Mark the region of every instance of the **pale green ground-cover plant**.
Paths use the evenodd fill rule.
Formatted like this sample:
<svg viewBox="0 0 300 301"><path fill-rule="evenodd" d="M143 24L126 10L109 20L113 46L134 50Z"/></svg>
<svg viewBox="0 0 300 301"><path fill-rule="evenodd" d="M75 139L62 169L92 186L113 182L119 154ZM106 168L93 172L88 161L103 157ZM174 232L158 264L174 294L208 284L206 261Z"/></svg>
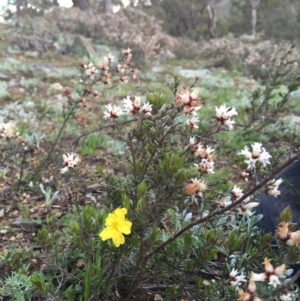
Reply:
<svg viewBox="0 0 300 301"><path fill-rule="evenodd" d="M251 215L244 201L274 177L275 172L262 180L266 172L265 159L256 164L254 178L245 189L246 193L234 183L240 175L231 174L222 179L211 173L218 173L218 155L232 151L232 145L239 141L235 148L235 156L247 145L260 141L256 135L254 141L246 129L253 126L267 129L268 122L260 123L260 115L253 114L250 125L248 119L239 120L240 113L231 106L218 104L212 107L211 113L202 113L201 90L196 89L197 79L185 88L176 76L169 84L174 100L169 101L163 93L150 93L143 97L137 96L124 98L123 109L117 104L107 104L104 115L109 122L76 138L68 155L57 161L63 166L65 186L70 189L74 212L43 227L38 233L36 241L44 250L39 257L43 263L35 273L29 275L31 291L29 297L22 294L24 298L36 300L107 300L129 300L141 297L146 290L162 293L166 300L189 298L197 300L238 300L237 284L246 291L251 272L259 273L263 272L262 264L264 257L272 258L275 267L282 265L285 256L294 257L298 251L282 248L278 251L270 249L271 235L261 236L254 223L260 218ZM97 166L96 180L84 180L78 171L81 165L75 153L83 138L90 134L108 129L112 138L123 143L123 151L111 159L111 166L118 160L124 161L123 174L115 174L105 167ZM80 64L83 88L79 98L69 88L65 92L66 100L63 123L54 142L43 160L25 179L29 182L38 182L41 174L50 164L64 128L73 117L83 122L85 116L77 114L79 106L85 107L88 103L85 98L94 95L93 85L99 80L105 84L112 80L107 69L112 62L106 57L108 61L99 68L84 63ZM99 233L109 223L108 216L119 210L126 210L131 227L127 226L123 233L129 235L112 243L100 240ZM85 181L99 184L103 197L100 204L80 207L78 183ZM275 290L263 281L250 293L266 300L279 300L285 291L281 286ZM274 85L264 89L264 98L257 103L253 101L249 109L256 110L263 104L270 101ZM8 261L11 253L7 252L2 259L8 266L15 267L17 263ZM125 50L123 64L129 66L130 50ZM234 280L233 277L247 276L247 282ZM300 83L295 76L292 88L296 90ZM283 96L282 105L287 104L288 96ZM267 107L278 113L276 107ZM284 284L286 279L282 278L279 283ZM121 63L118 68L120 73L123 67ZM245 160L240 155L240 164ZM260 147L260 154L266 152ZM104 238L113 238L112 234ZM293 290L290 284L289 291Z"/></svg>

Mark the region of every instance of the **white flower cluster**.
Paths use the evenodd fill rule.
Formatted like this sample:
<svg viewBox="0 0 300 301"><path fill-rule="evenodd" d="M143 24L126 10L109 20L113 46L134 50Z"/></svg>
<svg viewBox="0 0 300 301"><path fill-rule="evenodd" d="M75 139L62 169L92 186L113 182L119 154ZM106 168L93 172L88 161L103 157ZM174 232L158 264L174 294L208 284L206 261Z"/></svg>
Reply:
<svg viewBox="0 0 300 301"><path fill-rule="evenodd" d="M95 80L96 76L99 72L95 66L91 63L87 64L83 65L83 66L85 70L85 75L91 80Z"/></svg>
<svg viewBox="0 0 300 301"><path fill-rule="evenodd" d="M104 57L104 61L109 64L114 61L114 56L110 54L109 54L105 56Z"/></svg>
<svg viewBox="0 0 300 301"><path fill-rule="evenodd" d="M238 274L239 274L238 270L233 269L230 273L229 276L229 282L231 286L238 287L241 283L242 282L246 282L246 279L244 274L242 272L239 276Z"/></svg>
<svg viewBox="0 0 300 301"><path fill-rule="evenodd" d="M116 119L120 116L124 114L123 110L119 107L115 105L109 104L104 107L106 107L107 111L104 112L104 114L103 118L106 119L112 119L112 120Z"/></svg>
<svg viewBox="0 0 300 301"><path fill-rule="evenodd" d="M231 117L235 115L238 115L238 113L234 107L229 107L227 108L224 104L220 106L220 108L215 107L216 113L216 119L231 130L233 129L233 124L235 124L235 121L230 119L232 118Z"/></svg>
<svg viewBox="0 0 300 301"><path fill-rule="evenodd" d="M275 181L275 179L272 179L274 180L268 182L267 185L266 191L268 195L274 195L272 196L276 197L282 193L278 190L279 185L284 181L281 178Z"/></svg>
<svg viewBox="0 0 300 301"><path fill-rule="evenodd" d="M190 137L189 144L189 146L191 150L195 157L199 158L199 162L196 164L195 162L194 165L198 168L198 172L199 171L206 174L213 174L214 172L214 163L215 165L214 159L215 161L214 149L213 149L209 146L204 147L202 143L200 142L197 143L195 137Z"/></svg>
<svg viewBox="0 0 300 301"><path fill-rule="evenodd" d="M289 226L292 224L289 222L282 222L280 223L279 223L276 234L277 238L278 238L286 245L291 247L294 246L300 246L300 230L294 232L290 231Z"/></svg>
<svg viewBox="0 0 300 301"><path fill-rule="evenodd" d="M263 263L265 266L265 272L261 273L251 273L251 274L247 291L239 290L239 297L238 301L259 301L263 300L257 296L256 289L256 282L266 282L275 288L282 283L279 278L283 278L287 277L284 274L286 269L285 264L283 264L276 268L274 268L269 259L265 258ZM284 290L279 297L281 301L289 301L296 300L294 294L286 290Z"/></svg>
<svg viewBox="0 0 300 301"><path fill-rule="evenodd" d="M251 145L252 147L252 153L249 149L249 147L245 146L245 147L242 151L237 154L242 155L243 155L247 158L244 162L248 164L247 170L248 168L250 170L255 168L256 164L256 162L260 162L264 167L268 164L270 164L269 160L272 156L268 153L262 145L261 143L256 142Z"/></svg>
<svg viewBox="0 0 300 301"><path fill-rule="evenodd" d="M123 99L124 107L122 108L115 105L109 104L105 106L107 110L104 113L103 119L112 119L112 120L116 119L120 116L126 114L134 115L138 113L142 114L143 116L147 117L151 116L152 109L152 105L147 102L143 103L141 101L140 97L136 96L135 95L134 100L131 100L129 96L126 96L128 97Z"/></svg>
<svg viewBox="0 0 300 301"><path fill-rule="evenodd" d="M186 115L192 115L192 117L186 121L186 124L193 129L197 129L198 128L197 124L199 120L197 116L197 112L202 106L202 101L198 97L200 90L197 86L191 93L188 88L183 88L181 92L176 93L175 101L175 105L183 108L183 113L186 117ZM238 113L234 107L227 107L223 103L219 108L215 107L216 113L215 118L220 122L231 130L233 129L233 125L236 122L230 118Z"/></svg>
<svg viewBox="0 0 300 301"><path fill-rule="evenodd" d="M238 210L238 214L241 215L245 215L251 217L253 214L254 213L250 210L253 208L259 205L259 203L257 202L250 202L250 198L248 197L239 205ZM221 198L220 203L220 207L223 208L224 208L229 205L233 203L232 202L239 200L245 194L241 191L243 190L235 185L231 192L231 200L226 200L225 198Z"/></svg>
<svg viewBox="0 0 300 301"><path fill-rule="evenodd" d="M81 157L74 153L68 153L67 155L63 154L63 159L65 167L61 169L60 170L60 171L62 174L67 172L71 168L75 168L81 161Z"/></svg>
<svg viewBox="0 0 300 301"><path fill-rule="evenodd" d="M176 93L175 101L175 105L183 108L182 112L184 116L191 115L193 116L185 122L185 123L193 129L197 129L198 128L197 124L199 120L197 116L197 112L202 106L202 102L198 97L200 90L199 88L195 88L190 94L190 92L188 88L184 88L180 93Z"/></svg>
<svg viewBox="0 0 300 301"><path fill-rule="evenodd" d="M192 183L191 183L186 186L186 193L189 195L197 195L201 197L202 197L202 192L206 190L207 189L207 185L202 181L196 178L192 179L191 180Z"/></svg>
<svg viewBox="0 0 300 301"><path fill-rule="evenodd" d="M0 136L5 139L9 139L14 137L19 134L17 133L16 132L16 128L14 123L10 122L6 123L1 123L0 126Z"/></svg>
<svg viewBox="0 0 300 301"><path fill-rule="evenodd" d="M279 285L281 284L279 277L283 275L285 271L285 264L280 265L279 267L275 268L273 266L268 258L265 258L263 263L265 266L265 272L263 273L257 274L259 273L252 273L251 275L251 279L256 282L265 282L269 281L269 285L271 285L275 288Z"/></svg>

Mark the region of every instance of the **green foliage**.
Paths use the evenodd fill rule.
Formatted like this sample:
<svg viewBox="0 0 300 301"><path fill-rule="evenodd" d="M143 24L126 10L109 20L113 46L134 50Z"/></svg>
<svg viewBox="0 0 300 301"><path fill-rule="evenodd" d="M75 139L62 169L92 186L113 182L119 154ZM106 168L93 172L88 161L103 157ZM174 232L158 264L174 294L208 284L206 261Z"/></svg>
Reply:
<svg viewBox="0 0 300 301"><path fill-rule="evenodd" d="M250 93L241 94L245 86L239 86L240 94L244 97L238 106L239 115L234 117L236 128L229 132L227 124L215 115L215 108L226 102L228 115L235 103L229 100L234 96L235 82L229 78L205 78L199 98L204 97L204 106L194 115L200 118L196 128L189 129L186 122L190 116L184 116L182 110L194 109L196 104L200 106L200 101L195 94L198 77L188 86L177 75L167 84L171 92L168 96L161 92L148 93L145 98L152 107L151 114L143 114L140 107L126 116L111 116L106 112L108 123L100 123L101 118L97 115L97 128L83 134L76 132L77 141L69 143L63 133L68 126L78 129L73 122L78 116L79 108L87 97L95 92L92 88L97 80L101 81L103 76L89 80L86 75L87 67L82 65L82 80L84 84L81 88L64 92L65 101L61 127L55 135L50 148L45 145L43 134L27 134L27 128L22 128L28 149L22 149L14 159L21 161L20 175L15 184L20 189L25 165L30 163L30 155L36 149L44 149L46 153L37 168L26 174L32 192L42 193L48 214L36 236L35 241L41 251L7 249L0 258L9 271L1 281L0 292L19 300L41 299L50 300L139 300L141 292L148 291L147 283L155 284L166 300L183 299L187 298L198 300L238 300L238 291L230 283L230 274L235 270L249 278L252 272L261 273L264 269L262 265L264 257L272 258L274 265L294 262L299 251L279 245L278 251L271 248L272 235L262 235L255 225L261 216L244 215L240 197L235 197L231 187L238 183L241 170L237 165L233 170L231 162L240 163L245 159L236 154L245 146L257 142L272 143L274 124L283 112L289 112L289 103L300 84L297 70L285 68L290 66L283 55L277 68L273 68L264 85L259 85ZM71 162L70 155L64 157L64 175L56 173L57 182L41 184L45 170L53 174L55 161L66 143L68 148L84 157L100 153L97 163L89 166L88 173L77 168L81 161ZM98 234L111 226L115 234L123 233L114 222L110 223L111 213L119 207L127 208L127 218L132 224L131 233L124 233L124 243L117 247L111 239L103 241ZM267 300L279 300L279 294L288 288L282 285L275 291L265 282L257 286L257 294ZM268 174L269 170L259 166L244 190L249 191ZM70 212L58 218L51 214L52 206L56 201L67 206ZM203 160L216 162L216 173L199 169L198 162ZM282 158L291 148L278 148L273 153L273 165L278 165ZM294 142L292 133L285 132L286 142ZM135 97L135 106L144 105L146 101ZM286 210L282 219L292 218L290 212ZM9 111L1 110L2 118L9 116ZM247 283L239 283L243 291L247 290ZM184 103L180 107L180 97L184 97ZM93 194L101 196L99 201ZM194 111L185 111L187 115Z"/></svg>
<svg viewBox="0 0 300 301"><path fill-rule="evenodd" d="M206 25L208 21L208 16L204 14L205 8L205 1L189 0L182 1L178 0L174 1L170 0L166 0L162 1L153 1L153 5L149 6L147 5L143 6L143 10L149 14L154 16L158 19L164 21L163 24L165 30L171 35L179 37L188 37L194 40L198 40L202 36L208 37L208 29Z"/></svg>
<svg viewBox="0 0 300 301"><path fill-rule="evenodd" d="M297 39L297 35L296 32L299 31L299 24L297 20L299 17L299 4L297 1L291 0L284 2L276 0L259 1L260 2L257 8L257 32L264 32L267 39L276 39L280 40L284 39L288 40ZM230 19L228 19L229 26L229 30L237 35L241 35L246 33L251 34L251 6L249 0L233 0L231 6Z"/></svg>
<svg viewBox="0 0 300 301"><path fill-rule="evenodd" d="M14 272L13 274L5 279L5 281L1 281L0 284L1 284L0 293L3 296L14 296L15 301L24 301L29 300L32 296L32 295L34 288L33 284L31 281L30 277L20 272Z"/></svg>
<svg viewBox="0 0 300 301"><path fill-rule="evenodd" d="M107 147L108 143L107 143L108 138L104 133L100 133L98 134L92 134L87 136L84 142L78 150L82 155L82 156L86 156L95 154L98 149Z"/></svg>
<svg viewBox="0 0 300 301"><path fill-rule="evenodd" d="M162 20L164 28L168 33L177 37L187 37L197 41L209 37L209 30L207 25L209 21L206 9L206 1L197 1L193 0L175 1L171 0L157 1L152 1L152 6L141 5L141 8L147 13L154 16L159 20ZM257 8L257 32L263 32L267 39L286 40L291 40L298 39L299 27L299 18L300 6L298 1L292 0L283 2L276 0L265 0L260 2ZM251 34L251 21L252 11L250 1L246 0L222 0L215 2L218 17L217 28L218 36L222 37L232 33L236 36L247 34Z"/></svg>

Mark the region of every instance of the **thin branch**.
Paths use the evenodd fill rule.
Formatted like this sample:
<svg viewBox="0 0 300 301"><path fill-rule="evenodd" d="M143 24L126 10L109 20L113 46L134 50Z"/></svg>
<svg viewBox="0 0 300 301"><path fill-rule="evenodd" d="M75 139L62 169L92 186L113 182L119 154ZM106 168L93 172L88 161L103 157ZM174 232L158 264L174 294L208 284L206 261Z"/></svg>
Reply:
<svg viewBox="0 0 300 301"><path fill-rule="evenodd" d="M24 166L26 158L26 150L24 150L22 158L21 167L19 179L16 190L18 192L20 188L22 179L23 177L24 170Z"/></svg>
<svg viewBox="0 0 300 301"><path fill-rule="evenodd" d="M93 130L85 133L76 138L72 143L73 146L74 144L74 151L75 151L78 145L80 139L91 134L102 130L108 128L113 127L117 125L122 125L136 121L137 121L136 117L135 119L133 119L117 123L115 123L100 127Z"/></svg>
<svg viewBox="0 0 300 301"><path fill-rule="evenodd" d="M79 101L77 101L71 109L68 114L64 120L64 121L54 142L46 158L37 169L33 175L32 174L31 180L35 178L37 175L42 169L46 164L50 158L55 148L62 133L62 132L71 116L76 108L79 104Z"/></svg>

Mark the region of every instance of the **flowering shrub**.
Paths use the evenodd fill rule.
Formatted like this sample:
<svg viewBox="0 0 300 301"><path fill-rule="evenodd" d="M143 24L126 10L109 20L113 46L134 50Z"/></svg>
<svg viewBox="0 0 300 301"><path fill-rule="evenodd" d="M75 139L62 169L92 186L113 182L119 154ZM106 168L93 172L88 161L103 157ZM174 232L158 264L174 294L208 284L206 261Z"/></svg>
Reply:
<svg viewBox="0 0 300 301"><path fill-rule="evenodd" d="M227 35L229 36L217 39L214 39L204 43L200 50L199 57L205 59L211 59L211 64L217 67L223 67L229 69L236 69L241 71L256 78L266 79L270 73L270 71L273 67L278 65L281 57L289 51L290 45L286 43L284 43L277 45L268 40L265 40L259 35L255 37L244 35L236 39L233 35ZM296 47L290 57L290 60L293 64L299 55L299 51Z"/></svg>
<svg viewBox="0 0 300 301"><path fill-rule="evenodd" d="M26 298L66 300L141 300L148 291L161 295L170 300L184 299L205 300L293 300L296 294L284 259L289 258L288 264L296 260L295 250L286 246L298 247L300 235L290 227L291 217L281 222L277 231L280 250L271 249L272 235L262 235L255 224L261 217L253 215L252 209L259 204L255 201L255 193L262 187L270 195L279 195L281 180L273 180L280 167L274 173L269 172L276 164L280 152L271 152L267 143L251 142L249 119L244 121L237 107L223 104L209 115L204 110L206 104L201 100L201 92L196 80L191 84L182 83L175 77L168 85L174 97L170 102L165 95L159 92L129 96L106 104L97 117L106 123L76 137L66 153L59 156L60 172L56 176L60 182L60 192L67 191L73 211L60 219L50 215L37 235L36 242L42 251L32 259L36 265L26 278L5 278L1 283L0 293L15 297L19 288L27 283ZM40 180L46 167L55 168L51 163L56 160L55 152L66 124L72 120L87 125L84 109L101 94L95 88L96 83L109 87L113 81L123 82L137 78L137 71L131 67L132 53L130 48L122 52L122 60L116 64L112 55L107 55L99 66L83 62L79 63L81 89L74 91L70 88L63 89L63 122L52 145L48 146L46 156L38 154L39 162L26 177L26 185L32 189ZM123 172L116 173L108 166L98 164L89 174L80 172L85 160L78 150L82 139L90 134L109 129L110 140L121 143L122 149L118 154L108 154L111 166L122 160L124 167ZM101 195L101 200L92 199L89 205L83 204L80 195L85 188L85 183L97 188ZM247 166L242 170L221 167L222 156L228 152L234 152L231 163ZM241 147L237 150L230 148L231 135L243 137ZM8 251L1 257L9 268L18 264L10 262L14 252ZM19 138L2 126L5 142ZM294 90L299 88L300 82L296 79L288 83ZM269 100L272 89L268 86L263 103ZM51 194L44 186L38 185L45 196ZM56 200L64 202L55 192L49 202ZM18 191L24 175L21 171L17 185ZM260 110L261 106L252 101L253 110ZM255 126L262 126L257 120L249 118ZM210 126L204 131L202 123L208 121ZM260 265L264 258L264 271ZM24 152L24 163L28 154ZM247 157L243 163L242 156Z"/></svg>

